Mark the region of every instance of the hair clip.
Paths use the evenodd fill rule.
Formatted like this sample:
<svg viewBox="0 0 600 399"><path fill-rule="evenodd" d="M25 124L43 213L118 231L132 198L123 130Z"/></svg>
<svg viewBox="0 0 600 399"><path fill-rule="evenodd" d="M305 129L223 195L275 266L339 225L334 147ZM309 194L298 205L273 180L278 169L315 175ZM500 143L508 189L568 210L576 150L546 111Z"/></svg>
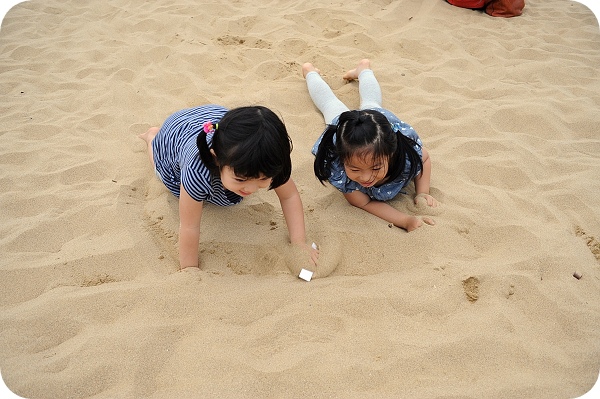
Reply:
<svg viewBox="0 0 600 399"><path fill-rule="evenodd" d="M206 134L210 133L214 133L215 130L218 126L218 124L214 125L213 124L211 121L208 121L203 124L203 130Z"/></svg>

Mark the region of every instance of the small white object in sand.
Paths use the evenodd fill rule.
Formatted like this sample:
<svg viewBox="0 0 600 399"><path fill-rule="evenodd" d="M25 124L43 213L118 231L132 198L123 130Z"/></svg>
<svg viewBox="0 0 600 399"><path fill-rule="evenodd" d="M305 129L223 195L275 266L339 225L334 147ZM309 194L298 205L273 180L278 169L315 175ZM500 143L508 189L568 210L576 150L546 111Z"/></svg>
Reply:
<svg viewBox="0 0 600 399"><path fill-rule="evenodd" d="M310 281L312 277L313 273L314 272L305 269L301 269L299 276L299 278L300 278L306 281Z"/></svg>
<svg viewBox="0 0 600 399"><path fill-rule="evenodd" d="M313 242L311 246L313 249L317 250L318 249L317 244Z"/></svg>

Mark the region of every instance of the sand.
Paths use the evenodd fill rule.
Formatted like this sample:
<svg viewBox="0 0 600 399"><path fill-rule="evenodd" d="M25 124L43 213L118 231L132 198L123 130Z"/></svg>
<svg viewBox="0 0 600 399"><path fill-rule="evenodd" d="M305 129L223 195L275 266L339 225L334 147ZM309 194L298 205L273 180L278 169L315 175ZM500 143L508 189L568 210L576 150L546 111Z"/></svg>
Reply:
<svg viewBox="0 0 600 399"><path fill-rule="evenodd" d="M442 0L272 1L216 1L202 4L189 0L127 1L82 1L32 0L15 6L4 19L0 33L1 138L0 155L0 366L6 385L25 398L573 398L588 392L599 377L600 360L600 33L595 15L583 5L569 0L528 0L523 16L507 20L452 6ZM177 201L152 174L143 142L135 136L179 109L213 102L229 107L259 103L274 109L284 120L294 144L292 174L304 201L308 239L320 244L321 261L310 283L296 277L302 265L290 255L286 225L274 192L259 192L232 208L205 207L202 224L199 272L177 271ZM351 107L358 107L357 83L346 83L341 76L362 58L370 58L383 91L384 105L417 129L433 161L432 193L442 204L435 212L412 205L412 186L391 204L408 213L432 217L437 223L408 233L349 205L333 187L320 185L313 174L310 148L324 127L321 116L310 100L301 71L302 62L314 62L337 95Z"/></svg>

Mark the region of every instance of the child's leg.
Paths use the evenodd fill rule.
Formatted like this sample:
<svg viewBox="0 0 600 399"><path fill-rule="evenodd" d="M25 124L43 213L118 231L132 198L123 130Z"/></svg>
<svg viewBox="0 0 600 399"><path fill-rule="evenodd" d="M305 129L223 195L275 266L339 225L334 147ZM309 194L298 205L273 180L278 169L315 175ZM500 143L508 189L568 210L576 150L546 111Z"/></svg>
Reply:
<svg viewBox="0 0 600 399"><path fill-rule="evenodd" d="M382 108L382 93L379 85L374 75L373 71L369 69L365 69L360 73L359 78L360 109Z"/></svg>
<svg viewBox="0 0 600 399"><path fill-rule="evenodd" d="M316 68L309 63L305 63L302 68L306 81L309 93L314 103L323 115L326 124L330 124L334 118L344 112L350 109L338 99L327 84L322 78Z"/></svg>
<svg viewBox="0 0 600 399"><path fill-rule="evenodd" d="M353 80L358 79L359 81L360 109L382 108L382 92L373 72L370 68L370 60L366 59L361 60L356 68L347 72L343 77L345 80Z"/></svg>

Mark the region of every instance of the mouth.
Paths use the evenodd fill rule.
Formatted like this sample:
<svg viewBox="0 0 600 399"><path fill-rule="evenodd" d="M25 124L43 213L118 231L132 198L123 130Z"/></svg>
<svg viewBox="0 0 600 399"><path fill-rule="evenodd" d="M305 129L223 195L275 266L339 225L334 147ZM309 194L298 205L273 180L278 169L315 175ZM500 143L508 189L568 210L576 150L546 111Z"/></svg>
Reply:
<svg viewBox="0 0 600 399"><path fill-rule="evenodd" d="M240 190L239 193L242 196L247 196L251 194L251 193Z"/></svg>
<svg viewBox="0 0 600 399"><path fill-rule="evenodd" d="M368 187L373 186L375 182L373 181L369 182L363 183L360 184L364 187Z"/></svg>

